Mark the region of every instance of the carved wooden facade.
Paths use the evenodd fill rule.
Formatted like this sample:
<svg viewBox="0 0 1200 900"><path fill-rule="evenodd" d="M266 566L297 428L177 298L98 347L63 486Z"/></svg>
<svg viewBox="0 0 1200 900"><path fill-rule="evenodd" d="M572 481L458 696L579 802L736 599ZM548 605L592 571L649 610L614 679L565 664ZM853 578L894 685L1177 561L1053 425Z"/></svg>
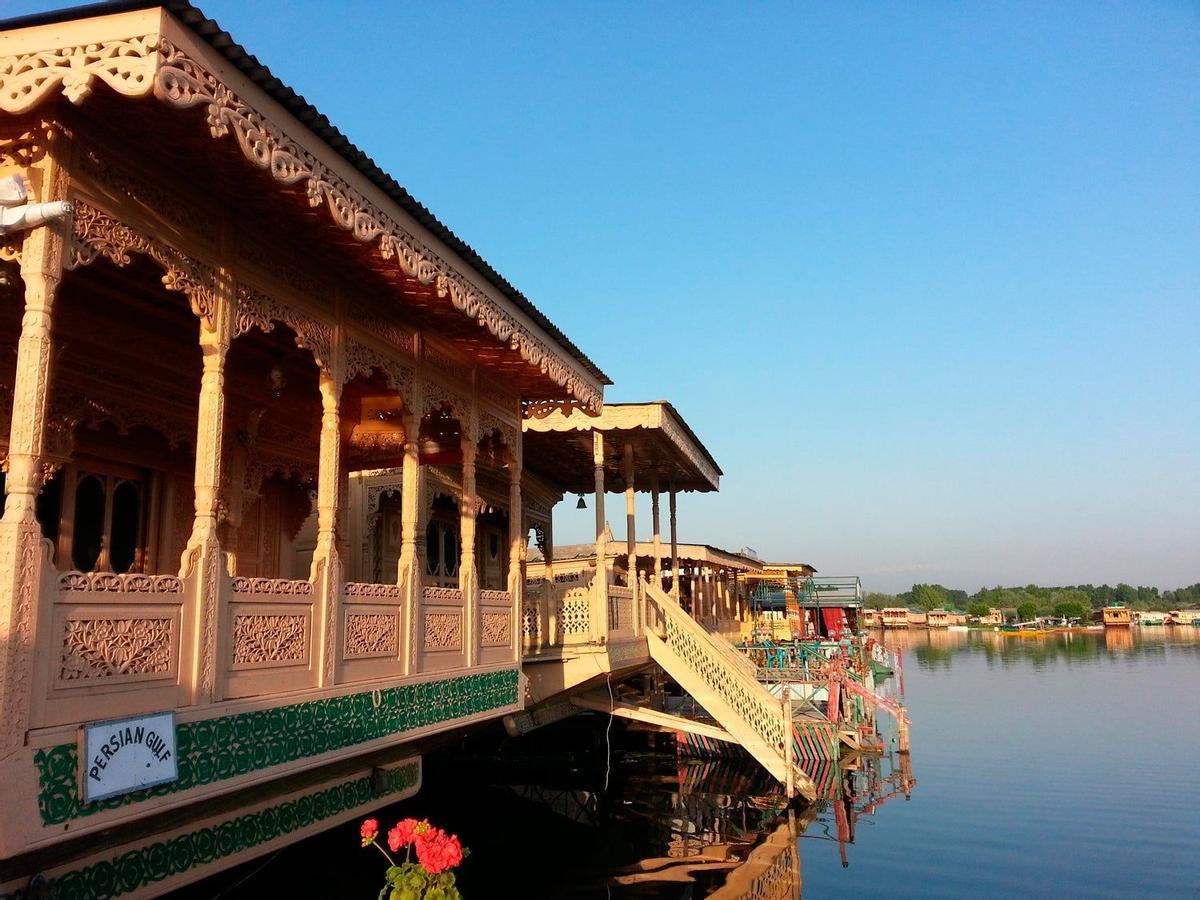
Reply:
<svg viewBox="0 0 1200 900"><path fill-rule="evenodd" d="M104 832L184 804L519 709L525 515L521 403L552 398L599 408L605 378L550 323L426 212L284 107L283 93L238 71L192 19L151 8L0 32L0 178L19 174L39 201L70 201L75 214L59 223L0 238L0 437L7 497L0 532L0 775L6 801L0 845L2 859L82 834ZM85 721L174 709L187 753L178 783L96 805L80 803L75 728ZM301 732L301 742L222 758L242 728ZM443 563L428 570L427 526L435 519L448 527Z"/></svg>

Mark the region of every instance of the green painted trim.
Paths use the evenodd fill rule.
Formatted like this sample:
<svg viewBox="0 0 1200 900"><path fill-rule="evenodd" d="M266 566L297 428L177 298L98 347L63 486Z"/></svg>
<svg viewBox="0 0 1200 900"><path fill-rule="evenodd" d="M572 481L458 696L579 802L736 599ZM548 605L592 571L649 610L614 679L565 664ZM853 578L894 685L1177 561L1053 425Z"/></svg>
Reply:
<svg viewBox="0 0 1200 900"><path fill-rule="evenodd" d="M372 777L367 775L248 814L239 816L155 843L144 846L48 879L49 895L59 900L80 900L115 897L249 849L372 802L417 786L420 768L419 763L413 762L388 771L388 784L381 790L376 790ZM19 900L25 896L24 890L0 896L0 900Z"/></svg>
<svg viewBox="0 0 1200 900"><path fill-rule="evenodd" d="M38 804L43 825L52 826L155 797L166 796L298 760L516 704L519 700L519 671L513 669L452 677L380 690L378 707L371 691L180 724L177 728L178 781L89 804L83 803L78 784L78 750L75 742L37 750L33 755L39 781Z"/></svg>

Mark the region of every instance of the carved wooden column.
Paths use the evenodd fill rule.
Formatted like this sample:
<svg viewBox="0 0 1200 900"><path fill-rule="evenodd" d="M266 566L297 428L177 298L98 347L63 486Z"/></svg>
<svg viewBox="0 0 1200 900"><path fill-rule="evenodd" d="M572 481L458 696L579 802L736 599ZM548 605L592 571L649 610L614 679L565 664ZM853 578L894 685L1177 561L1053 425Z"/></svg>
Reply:
<svg viewBox="0 0 1200 900"><path fill-rule="evenodd" d="M522 495L521 486L522 458L519 446L509 453L509 569L507 579L512 611L510 630L510 637L515 648L514 659L520 661L522 653L522 628L524 612L524 569L522 563L527 544L527 538L523 526Z"/></svg>
<svg viewBox="0 0 1200 900"><path fill-rule="evenodd" d="M231 340L234 315L233 280L226 272L218 273L216 295L213 299L211 315L200 317L199 341L202 354L202 371L199 396L194 481L194 519L192 533L184 551L181 569L185 575L194 575L196 592L193 609L191 694L196 704L221 699L217 673L217 662L222 612L222 585L226 575L218 532L218 494L222 476L224 420L224 368Z"/></svg>
<svg viewBox="0 0 1200 900"><path fill-rule="evenodd" d="M545 628L544 633L539 631L539 648L560 642L558 635L558 613L554 573L553 506L546 518L544 544L542 548L544 563L544 583L542 599L543 608L539 613L541 621Z"/></svg>
<svg viewBox="0 0 1200 900"><path fill-rule="evenodd" d="M418 671L419 659L422 594L423 554L418 553L419 542L424 536L418 534L418 522L421 505L421 488L418 434L419 423L414 415L414 426L407 430L402 468L401 515L401 547L397 570L397 582L402 589L403 617L405 632L401 654L406 675Z"/></svg>
<svg viewBox="0 0 1200 900"><path fill-rule="evenodd" d="M652 539L654 563L653 576L655 584L661 589L663 585L663 567L661 533L659 476L657 472L652 474L651 487L652 515Z"/></svg>
<svg viewBox="0 0 1200 900"><path fill-rule="evenodd" d="M460 419L462 460L462 500L460 508L460 528L461 554L459 574L459 583L465 610L465 630L466 666L474 666L478 664L481 635L480 630L480 617L476 563L476 518L478 510L478 499L476 491L476 445L474 424L475 418L473 411Z"/></svg>
<svg viewBox="0 0 1200 900"><path fill-rule="evenodd" d="M673 579L672 588L672 595L678 603L681 597L680 578L680 565L678 553L677 528L677 506L675 485L672 480L669 485L669 520Z"/></svg>
<svg viewBox="0 0 1200 900"><path fill-rule="evenodd" d="M404 640L401 650L405 674L415 674L419 669L423 619L422 612L425 532L421 522L421 511L424 507L419 454L419 436L423 404L423 386L420 378L414 378L410 396L404 399L408 413L405 419L405 440L402 467L401 510L401 548L397 568L397 582L402 589Z"/></svg>
<svg viewBox="0 0 1200 900"><path fill-rule="evenodd" d="M591 639L594 641L606 639L608 630L607 551L607 525L604 500L605 496L604 439L602 431L595 430L593 434L593 449L596 537L596 573L591 594Z"/></svg>
<svg viewBox="0 0 1200 900"><path fill-rule="evenodd" d="M340 361L343 355L340 332L335 340L333 365L320 371L319 384L322 404L317 497L317 538L310 576L316 590L319 606L316 612L319 659L318 686L328 686L336 683L340 641L339 636L342 578L337 532L342 479L341 472L341 446L340 403L343 381Z"/></svg>
<svg viewBox="0 0 1200 900"><path fill-rule="evenodd" d="M42 482L42 465L52 357L51 331L53 307L62 275L64 253L60 225L35 228L24 235L21 254L21 275L25 289L24 313L18 341L4 512L0 524L0 760L21 749L30 722L35 641L43 617L41 607L53 599L40 590L52 568L43 547L42 532L36 517L36 498ZM46 184L53 184L59 171L56 160L45 158L40 168Z"/></svg>
<svg viewBox="0 0 1200 900"><path fill-rule="evenodd" d="M637 561L637 542L635 522L636 501L633 446L628 440L624 446L624 471L627 538L626 536L627 566L627 585L631 592L632 599L630 612L632 619L630 626L637 635L641 633L639 609Z"/></svg>

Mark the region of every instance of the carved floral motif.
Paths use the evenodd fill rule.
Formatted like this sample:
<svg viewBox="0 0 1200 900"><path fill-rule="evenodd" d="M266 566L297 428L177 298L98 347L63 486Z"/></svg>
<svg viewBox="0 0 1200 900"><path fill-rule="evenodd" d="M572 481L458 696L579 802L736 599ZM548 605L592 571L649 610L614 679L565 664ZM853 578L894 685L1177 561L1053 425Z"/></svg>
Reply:
<svg viewBox="0 0 1200 900"><path fill-rule="evenodd" d="M233 661L235 665L251 665L271 662L300 661L305 658L307 650L306 617L302 615L274 614L248 614L235 616L233 632Z"/></svg>
<svg viewBox="0 0 1200 900"><path fill-rule="evenodd" d="M345 653L347 657L378 656L396 656L398 651L398 637L397 618L394 614L378 613L348 613L346 617L345 634Z"/></svg>
<svg viewBox="0 0 1200 900"><path fill-rule="evenodd" d="M425 617L425 650L451 650L460 649L462 645L461 632L461 616L455 613L426 612Z"/></svg>
<svg viewBox="0 0 1200 900"><path fill-rule="evenodd" d="M128 266L134 253L149 256L164 269L162 283L167 289L184 293L189 299L193 312L212 323L218 294L217 275L213 267L191 257L157 238L147 236L83 201L77 201L72 219L73 240L66 268L72 269L89 264L101 256L118 266Z"/></svg>
<svg viewBox="0 0 1200 900"><path fill-rule="evenodd" d="M424 599L427 604L446 603L461 604L463 601L463 595L461 589L456 588L432 586L425 586L423 590Z"/></svg>
<svg viewBox="0 0 1200 900"><path fill-rule="evenodd" d="M351 582L344 585L344 592L347 599L366 599L400 601L403 597L403 590L398 584L358 583Z"/></svg>
<svg viewBox="0 0 1200 900"><path fill-rule="evenodd" d="M313 594L313 586L309 581L303 580L277 579L258 577L239 577L234 578L232 582L232 589L235 594L244 594L297 597L307 597Z"/></svg>
<svg viewBox="0 0 1200 900"><path fill-rule="evenodd" d="M183 582L179 577L172 575L148 575L132 573L122 574L113 573L68 571L59 576L59 590L117 593L181 594L183 590Z"/></svg>
<svg viewBox="0 0 1200 900"><path fill-rule="evenodd" d="M245 102L203 66L163 38L160 45L161 62L155 78L154 93L159 100L179 108L203 106L212 137L233 136L246 158L258 167L268 170L279 184L302 186L312 207L324 206L335 224L347 230L362 242L377 242L381 258L395 262L406 276L436 287L439 296L448 297L455 308L474 320L591 408L599 408L603 395L578 371L576 362L563 358L490 297L487 292L459 273L445 260L324 165L309 151Z"/></svg>
<svg viewBox="0 0 1200 900"><path fill-rule="evenodd" d="M152 82L157 46L156 35L143 36L47 50L0 59L0 110L11 113L20 113L31 109L53 90L61 85L63 95L73 103L79 103L91 93L94 80L98 78L114 90L127 96L140 96L147 93Z"/></svg>
<svg viewBox="0 0 1200 900"><path fill-rule="evenodd" d="M481 613L481 645L487 647L508 646L510 642L510 614L506 612L485 612Z"/></svg>
<svg viewBox="0 0 1200 900"><path fill-rule="evenodd" d="M65 621L59 676L61 681L77 681L126 676L164 674L170 672L172 651L174 646L172 619L165 618L89 618L69 619Z"/></svg>

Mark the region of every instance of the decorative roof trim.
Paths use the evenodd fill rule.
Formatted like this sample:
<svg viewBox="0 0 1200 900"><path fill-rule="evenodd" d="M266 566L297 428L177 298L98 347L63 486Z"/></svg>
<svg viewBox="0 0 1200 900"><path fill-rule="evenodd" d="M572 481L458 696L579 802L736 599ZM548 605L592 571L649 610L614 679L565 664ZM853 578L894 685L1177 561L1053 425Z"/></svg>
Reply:
<svg viewBox="0 0 1200 900"><path fill-rule="evenodd" d="M97 78L122 96L139 97L152 93L160 101L177 109L204 105L211 135L218 139L232 134L247 160L267 171L283 186L302 185L312 207L325 206L333 222L363 243L375 243L383 260L394 261L405 275L432 286L460 312L475 321L587 407L597 410L602 403L602 386L608 380L563 337L564 349L574 350L576 355L567 358L402 224L363 195L278 124L250 105L210 70L163 35L145 34L101 42L47 49L0 58L0 111L17 114L28 112L59 88L72 103L80 103L90 94ZM541 328L543 317L521 295L508 297ZM186 4L166 4L169 12L198 12ZM343 151L329 147L353 164ZM480 272L490 281L494 271ZM104 12L90 9L84 15ZM117 4L114 10L131 6Z"/></svg>
<svg viewBox="0 0 1200 900"><path fill-rule="evenodd" d="M640 429L660 431L694 468L698 474L717 491L722 472L716 462L671 404L663 401L639 404L606 404L597 416L578 409L539 409L537 413L526 417L522 422L523 431L540 432L598 431L603 432Z"/></svg>

